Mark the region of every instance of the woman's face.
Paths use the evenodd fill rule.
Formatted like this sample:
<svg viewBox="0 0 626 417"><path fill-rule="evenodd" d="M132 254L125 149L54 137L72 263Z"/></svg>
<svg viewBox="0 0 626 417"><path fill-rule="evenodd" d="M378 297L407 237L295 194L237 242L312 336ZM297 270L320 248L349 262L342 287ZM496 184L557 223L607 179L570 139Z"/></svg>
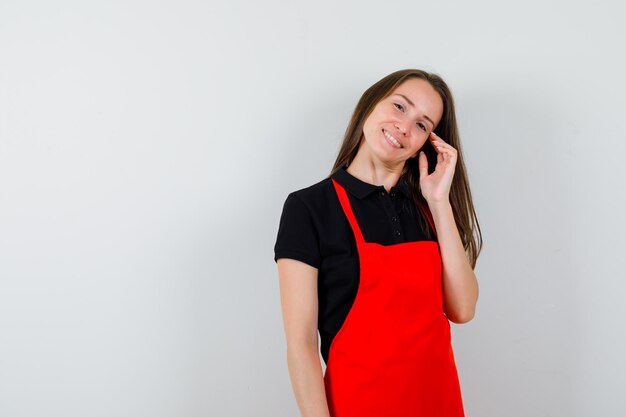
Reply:
<svg viewBox="0 0 626 417"><path fill-rule="evenodd" d="M441 97L427 81L417 78L409 78L396 88L390 95L378 102L364 123L364 141L363 145L372 156L388 164L404 163L408 158L415 156L427 140L432 130L438 125L443 113L443 103Z"/></svg>

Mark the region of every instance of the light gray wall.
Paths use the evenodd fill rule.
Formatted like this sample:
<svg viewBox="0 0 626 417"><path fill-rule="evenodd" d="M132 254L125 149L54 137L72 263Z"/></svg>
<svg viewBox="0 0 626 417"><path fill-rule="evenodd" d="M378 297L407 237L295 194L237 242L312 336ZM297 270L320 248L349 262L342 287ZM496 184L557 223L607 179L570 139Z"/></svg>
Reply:
<svg viewBox="0 0 626 417"><path fill-rule="evenodd" d="M624 344L626 279L623 162L626 144L622 120L626 108L623 9L619 2L473 1L215 2L197 1L2 1L0 8L0 416L296 416L297 409L289 381L273 248L282 204L288 193L321 180L330 170L350 113L363 90L397 68L418 67L443 75L455 94L465 157L485 244L476 270L481 288L475 320L453 327L453 341L467 415L485 417L561 416L566 417L614 416L626 409Z"/></svg>

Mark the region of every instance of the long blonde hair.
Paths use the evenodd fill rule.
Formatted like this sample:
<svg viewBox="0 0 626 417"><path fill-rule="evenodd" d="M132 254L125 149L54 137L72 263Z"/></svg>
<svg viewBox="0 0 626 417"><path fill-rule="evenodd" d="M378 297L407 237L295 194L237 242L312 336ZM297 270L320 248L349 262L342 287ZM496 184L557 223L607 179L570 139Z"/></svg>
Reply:
<svg viewBox="0 0 626 417"><path fill-rule="evenodd" d="M425 80L437 91L443 102L443 116L434 131L437 135L456 149L458 157L452 182L449 197L455 221L470 264L474 269L479 254L482 248L482 234L473 203L462 152L456 118L455 109L452 93L442 78L438 75L417 69L403 69L387 75L366 90L358 101L344 135L343 141L332 169L328 177L332 176L340 167L347 168L356 155L363 139L363 124L378 102L390 95L393 90L409 78L413 77ZM404 179L409 186L411 196L418 206L428 208L427 203L419 189L419 174L418 157L406 159L400 179ZM429 174L433 171L437 161L437 153L428 139L422 148L428 160ZM420 226L428 237L432 236L425 217L421 210L417 210Z"/></svg>

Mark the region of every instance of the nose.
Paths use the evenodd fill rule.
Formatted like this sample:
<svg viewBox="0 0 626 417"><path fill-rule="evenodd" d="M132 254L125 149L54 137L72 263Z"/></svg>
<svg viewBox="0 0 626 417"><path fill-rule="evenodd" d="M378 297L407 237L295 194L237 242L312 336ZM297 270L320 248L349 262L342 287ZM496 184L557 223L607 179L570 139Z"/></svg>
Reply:
<svg viewBox="0 0 626 417"><path fill-rule="evenodd" d="M410 121L402 120L398 120L396 123L396 128L404 135L406 135L406 133L409 129L409 127L407 126Z"/></svg>

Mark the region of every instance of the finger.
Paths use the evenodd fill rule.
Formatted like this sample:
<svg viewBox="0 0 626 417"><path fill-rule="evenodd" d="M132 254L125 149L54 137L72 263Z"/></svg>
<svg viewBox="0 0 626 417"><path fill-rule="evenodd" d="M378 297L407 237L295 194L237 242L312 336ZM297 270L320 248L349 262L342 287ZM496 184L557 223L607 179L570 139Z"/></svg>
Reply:
<svg viewBox="0 0 626 417"><path fill-rule="evenodd" d="M435 141L440 140L440 141L445 142L445 141L435 133L433 132L435 131L431 131L431 136Z"/></svg>
<svg viewBox="0 0 626 417"><path fill-rule="evenodd" d="M429 137L433 143L440 143L450 147L452 147L452 146L440 137L433 132L430 133L433 135L429 135Z"/></svg>
<svg viewBox="0 0 626 417"><path fill-rule="evenodd" d="M453 146L446 142L440 139L435 139L430 142L434 145L442 146L447 148L456 150Z"/></svg>
<svg viewBox="0 0 626 417"><path fill-rule="evenodd" d="M456 154L456 149L452 148L452 147L440 145L434 145L438 152L443 152L448 154L451 156L455 156Z"/></svg>
<svg viewBox="0 0 626 417"><path fill-rule="evenodd" d="M419 152L418 161L419 170L420 174L420 178L425 178L428 174L428 162L425 153L422 151Z"/></svg>
<svg viewBox="0 0 626 417"><path fill-rule="evenodd" d="M443 147L447 149L454 149L452 146L442 141L438 140L432 142L434 146L438 146Z"/></svg>

